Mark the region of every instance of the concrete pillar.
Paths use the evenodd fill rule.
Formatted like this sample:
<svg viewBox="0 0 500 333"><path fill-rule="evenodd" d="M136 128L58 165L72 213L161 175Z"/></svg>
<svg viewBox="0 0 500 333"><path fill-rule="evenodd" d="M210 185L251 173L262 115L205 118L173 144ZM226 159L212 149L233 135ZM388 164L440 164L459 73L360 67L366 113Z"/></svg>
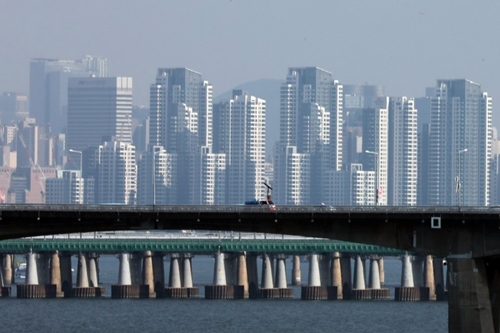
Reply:
<svg viewBox="0 0 500 333"><path fill-rule="evenodd" d="M384 286L385 284L385 272L384 263L384 259L383 257L379 257L378 261L380 281L381 286Z"/></svg>
<svg viewBox="0 0 500 333"><path fill-rule="evenodd" d="M183 268L182 281L182 287L187 288L193 288L193 284L192 265L192 255L190 254L184 254L182 260L183 260L182 264Z"/></svg>
<svg viewBox="0 0 500 333"><path fill-rule="evenodd" d="M78 261L77 280L77 287L82 288L88 288L89 286L89 281L88 276L86 259L84 254L80 253L78 257Z"/></svg>
<svg viewBox="0 0 500 333"><path fill-rule="evenodd" d="M154 285L153 263L152 258L152 252L150 251L144 251L143 254L143 267L142 271L143 271L142 277L143 285L148 285L149 293L150 295L154 293L155 286Z"/></svg>
<svg viewBox="0 0 500 333"><path fill-rule="evenodd" d="M132 285L141 285L142 281L142 253L138 254L129 254L129 261Z"/></svg>
<svg viewBox="0 0 500 333"><path fill-rule="evenodd" d="M34 257L37 255L31 252L26 255L27 268L26 269L26 275L25 284L30 285L35 285L39 284L36 258Z"/></svg>
<svg viewBox="0 0 500 333"><path fill-rule="evenodd" d="M215 253L214 275L213 279L214 285L219 285L223 286L227 285L226 282L226 275L224 261L224 253Z"/></svg>
<svg viewBox="0 0 500 333"><path fill-rule="evenodd" d="M337 287L337 297L338 299L342 299L343 288L342 281L342 273L341 266L340 253L338 252L334 252L332 257L331 266L331 285Z"/></svg>
<svg viewBox="0 0 500 333"><path fill-rule="evenodd" d="M321 286L320 272L319 270L318 255L316 254L311 254L310 257L309 269L309 273L308 286Z"/></svg>
<svg viewBox="0 0 500 333"><path fill-rule="evenodd" d="M238 258L238 272L237 285L243 286L244 296L246 299L249 295L249 286L247 268L246 256L245 253L239 253Z"/></svg>
<svg viewBox="0 0 500 333"><path fill-rule="evenodd" d="M99 273L98 258L99 258L98 254L94 253L91 253L87 255L87 266L89 282L89 286L92 287L98 287L99 285Z"/></svg>
<svg viewBox="0 0 500 333"><path fill-rule="evenodd" d="M13 261L13 255L11 254L5 254L3 265L4 280L5 284L9 285L13 283L13 278L14 276L12 267Z"/></svg>
<svg viewBox="0 0 500 333"><path fill-rule="evenodd" d="M300 262L300 258L298 255L294 255L293 258L292 278L292 285L299 286L297 285L301 285L301 275Z"/></svg>
<svg viewBox="0 0 500 333"><path fill-rule="evenodd" d="M286 271L286 266L285 262L286 256L284 255L279 255L277 256L276 257L276 272L275 277L276 275L275 286L277 288L287 288Z"/></svg>
<svg viewBox="0 0 500 333"><path fill-rule="evenodd" d="M71 292L73 282L72 281L72 273L71 254L68 252L61 252L59 256L61 275L61 285L62 291L67 292Z"/></svg>
<svg viewBox="0 0 500 333"><path fill-rule="evenodd" d="M48 284L50 280L49 260L49 256L48 256L43 253L38 253L35 255L35 259L37 263L38 284Z"/></svg>
<svg viewBox="0 0 500 333"><path fill-rule="evenodd" d="M434 275L434 270L433 259L431 255L427 255L425 258L424 269L424 287L430 288L429 289L429 299L431 300L435 300L436 298L435 284Z"/></svg>
<svg viewBox="0 0 500 333"><path fill-rule="evenodd" d="M353 289L364 289L366 288L364 271L364 266L361 258L358 254L355 259L354 280Z"/></svg>
<svg viewBox="0 0 500 333"><path fill-rule="evenodd" d="M261 289L270 289L274 288L273 279L273 273L272 275L273 266L271 265L271 261L268 254L263 254L262 259L263 259L262 266L262 272Z"/></svg>
<svg viewBox="0 0 500 333"><path fill-rule="evenodd" d="M118 285L132 285L132 282L130 269L129 254L127 253L122 253L118 255L119 261L119 272Z"/></svg>
<svg viewBox="0 0 500 333"><path fill-rule="evenodd" d="M182 286L180 270L180 255L176 253L175 254L171 254L170 266L169 279L169 287L172 288L181 288Z"/></svg>
<svg viewBox="0 0 500 333"><path fill-rule="evenodd" d="M414 287L413 272L411 261L411 259L409 255L403 255L402 258L402 270L401 287Z"/></svg>
<svg viewBox="0 0 500 333"><path fill-rule="evenodd" d="M379 289L381 288L380 277L380 272L378 259L372 259L374 258L370 259L370 268L369 283L368 288L373 289Z"/></svg>
<svg viewBox="0 0 500 333"><path fill-rule="evenodd" d="M155 252L153 256L153 269L155 288L155 292L158 293L163 294L163 293L165 286L164 260L164 255L163 253Z"/></svg>
<svg viewBox="0 0 500 333"><path fill-rule="evenodd" d="M56 251L51 254L50 271L51 275L50 280L50 284L56 285L56 292L62 292L61 271L59 255L58 251Z"/></svg>

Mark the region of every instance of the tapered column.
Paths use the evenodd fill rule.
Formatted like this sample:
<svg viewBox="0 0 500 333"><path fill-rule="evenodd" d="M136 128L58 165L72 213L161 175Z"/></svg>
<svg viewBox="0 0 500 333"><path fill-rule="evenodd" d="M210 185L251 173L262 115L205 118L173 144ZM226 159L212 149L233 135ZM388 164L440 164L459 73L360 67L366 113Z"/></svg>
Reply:
<svg viewBox="0 0 500 333"><path fill-rule="evenodd" d="M294 255L293 258L292 278L292 285L299 286L297 285L301 285L301 275L300 262L300 258L298 255Z"/></svg>
<svg viewBox="0 0 500 333"><path fill-rule="evenodd" d="M286 271L285 262L286 256L284 255L277 255L276 258L276 272L275 277L276 275L275 287L283 289L283 288L287 288Z"/></svg>
<svg viewBox="0 0 500 333"><path fill-rule="evenodd" d="M384 263L384 259L383 257L379 257L378 261L379 269L380 282L381 286L384 286L385 284L385 272Z"/></svg>
<svg viewBox="0 0 500 333"><path fill-rule="evenodd" d="M98 287L99 285L99 270L98 261L99 255L95 253L89 253L87 256L87 265L89 282L89 286L92 287Z"/></svg>
<svg viewBox="0 0 500 333"><path fill-rule="evenodd" d="M183 261L183 266L182 283L182 287L187 288L193 288L193 284L192 265L192 259L191 261L192 255L187 253L185 254L184 254L182 259Z"/></svg>
<svg viewBox="0 0 500 333"><path fill-rule="evenodd" d="M424 271L425 275L424 276L424 286L429 289L429 299L431 300L435 300L436 298L435 286L434 271L433 258L430 254L425 257Z"/></svg>
<svg viewBox="0 0 500 333"><path fill-rule="evenodd" d="M26 275L25 284L30 285L37 285L39 282L38 278L37 263L35 256L37 255L31 252L26 255L27 268L26 271Z"/></svg>
<svg viewBox="0 0 500 333"><path fill-rule="evenodd" d="M370 267L369 284L368 288L373 289L381 289L380 276L379 277L380 272L378 263L378 259L372 259L374 258L370 259Z"/></svg>
<svg viewBox="0 0 500 333"><path fill-rule="evenodd" d="M35 259L37 263L38 284L48 284L50 280L49 260L49 256L44 253L38 253L35 255Z"/></svg>
<svg viewBox="0 0 500 333"><path fill-rule="evenodd" d="M142 285L148 285L149 293L150 295L155 293L154 292L154 279L153 268L152 255L151 251L144 251L143 254L143 281Z"/></svg>
<svg viewBox="0 0 500 333"><path fill-rule="evenodd" d="M423 262L423 258L420 256L414 256L410 258L412 266L413 273L414 285L416 287L423 287L424 285L424 279Z"/></svg>
<svg viewBox="0 0 500 333"><path fill-rule="evenodd" d="M446 298L445 293L444 275L443 268L443 258L434 258L433 261L434 272L435 286L436 299L439 300L443 300Z"/></svg>
<svg viewBox="0 0 500 333"><path fill-rule="evenodd" d="M411 261L411 259L409 255L404 255L402 258L402 272L401 283L401 287L414 287L413 272Z"/></svg>
<svg viewBox="0 0 500 333"><path fill-rule="evenodd" d="M337 288L337 299L342 299L343 294L342 275L341 265L340 254L339 252L334 252L332 257L331 266L331 276L332 278L331 285Z"/></svg>
<svg viewBox="0 0 500 333"><path fill-rule="evenodd" d="M355 261L354 278L354 282L353 289L364 289L366 288L365 281L364 270L364 266L360 256L358 255L357 254Z"/></svg>
<svg viewBox="0 0 500 333"><path fill-rule="evenodd" d="M88 276L86 259L83 253L80 253L78 257L78 261L77 280L77 287L80 288L87 288L89 287L89 283Z"/></svg>
<svg viewBox="0 0 500 333"><path fill-rule="evenodd" d="M309 273L308 286L321 286L320 273L319 269L318 256L317 254L311 254L310 257L309 269Z"/></svg>
<svg viewBox="0 0 500 333"><path fill-rule="evenodd" d="M350 299L352 296L352 290L353 286L352 285L353 280L352 277L351 262L351 258L349 255L343 254L341 258L340 259L341 263L342 279L342 291L343 299Z"/></svg>
<svg viewBox="0 0 500 333"><path fill-rule="evenodd" d="M119 272L118 285L132 285L131 273L130 272L129 254L127 253L120 253L122 254L118 255L119 261Z"/></svg>
<svg viewBox="0 0 500 333"><path fill-rule="evenodd" d="M270 289L274 288L273 279L272 268L271 261L268 254L263 254L262 259L262 272L261 289Z"/></svg>
<svg viewBox="0 0 500 333"><path fill-rule="evenodd" d="M238 274L237 285L242 286L243 286L243 296L244 298L248 298L249 294L249 286L247 268L246 256L245 253L239 253L238 258Z"/></svg>
<svg viewBox="0 0 500 333"><path fill-rule="evenodd" d="M4 281L6 285L9 285L13 283L13 268L12 270L13 256L10 254L5 254L3 265Z"/></svg>
<svg viewBox="0 0 500 333"><path fill-rule="evenodd" d="M58 251L56 251L51 254L50 271L51 275L50 280L50 284L56 285L56 292L58 293L62 291L61 275L61 271L59 255Z"/></svg>
<svg viewBox="0 0 500 333"><path fill-rule="evenodd" d="M180 271L180 255L176 253L177 254L171 254L170 266L169 281L169 287L172 288L181 288L182 286L181 276Z"/></svg>

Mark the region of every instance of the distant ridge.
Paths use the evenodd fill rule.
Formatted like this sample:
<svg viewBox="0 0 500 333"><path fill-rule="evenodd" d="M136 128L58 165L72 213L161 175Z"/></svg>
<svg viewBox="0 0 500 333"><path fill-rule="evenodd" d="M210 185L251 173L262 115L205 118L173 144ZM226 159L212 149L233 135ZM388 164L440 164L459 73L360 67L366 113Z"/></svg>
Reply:
<svg viewBox="0 0 500 333"><path fill-rule="evenodd" d="M285 81L276 79L260 79L255 81L244 83L237 86L231 90L214 97L214 104L222 101L226 101L232 97L232 90L239 89L246 91L250 94L266 100L266 161L272 155L275 142L279 140L279 121L280 85Z"/></svg>

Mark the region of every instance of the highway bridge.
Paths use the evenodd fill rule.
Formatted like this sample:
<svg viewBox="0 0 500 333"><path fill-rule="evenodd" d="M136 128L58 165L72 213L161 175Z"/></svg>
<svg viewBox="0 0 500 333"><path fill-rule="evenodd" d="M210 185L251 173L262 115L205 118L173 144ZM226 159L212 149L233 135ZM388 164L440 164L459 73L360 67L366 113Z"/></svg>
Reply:
<svg viewBox="0 0 500 333"><path fill-rule="evenodd" d="M212 230L269 233L318 237L373 245L448 257L449 325L450 332L500 332L500 291L500 208L480 207L395 207L377 206L373 207L279 206L273 212L264 207L232 206L119 206L73 205L2 205L0 209L0 240L40 235L97 231L130 230Z"/></svg>

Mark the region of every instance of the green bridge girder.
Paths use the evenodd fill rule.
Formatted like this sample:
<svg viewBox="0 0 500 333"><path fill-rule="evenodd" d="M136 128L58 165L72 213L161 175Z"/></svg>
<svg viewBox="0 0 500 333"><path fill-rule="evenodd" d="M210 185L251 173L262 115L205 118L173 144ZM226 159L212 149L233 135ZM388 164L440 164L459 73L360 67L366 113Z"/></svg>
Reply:
<svg viewBox="0 0 500 333"><path fill-rule="evenodd" d="M402 255L405 251L377 246L339 241L313 239L305 240L246 240L182 239L90 239L77 240L71 239L20 239L0 241L0 253L21 254L32 252L39 252L60 251L76 253L81 252L92 252L104 254L114 254L126 252L139 252L146 251L174 253L211 254L218 252L242 252L292 254L327 253L336 252L357 254L395 256Z"/></svg>

